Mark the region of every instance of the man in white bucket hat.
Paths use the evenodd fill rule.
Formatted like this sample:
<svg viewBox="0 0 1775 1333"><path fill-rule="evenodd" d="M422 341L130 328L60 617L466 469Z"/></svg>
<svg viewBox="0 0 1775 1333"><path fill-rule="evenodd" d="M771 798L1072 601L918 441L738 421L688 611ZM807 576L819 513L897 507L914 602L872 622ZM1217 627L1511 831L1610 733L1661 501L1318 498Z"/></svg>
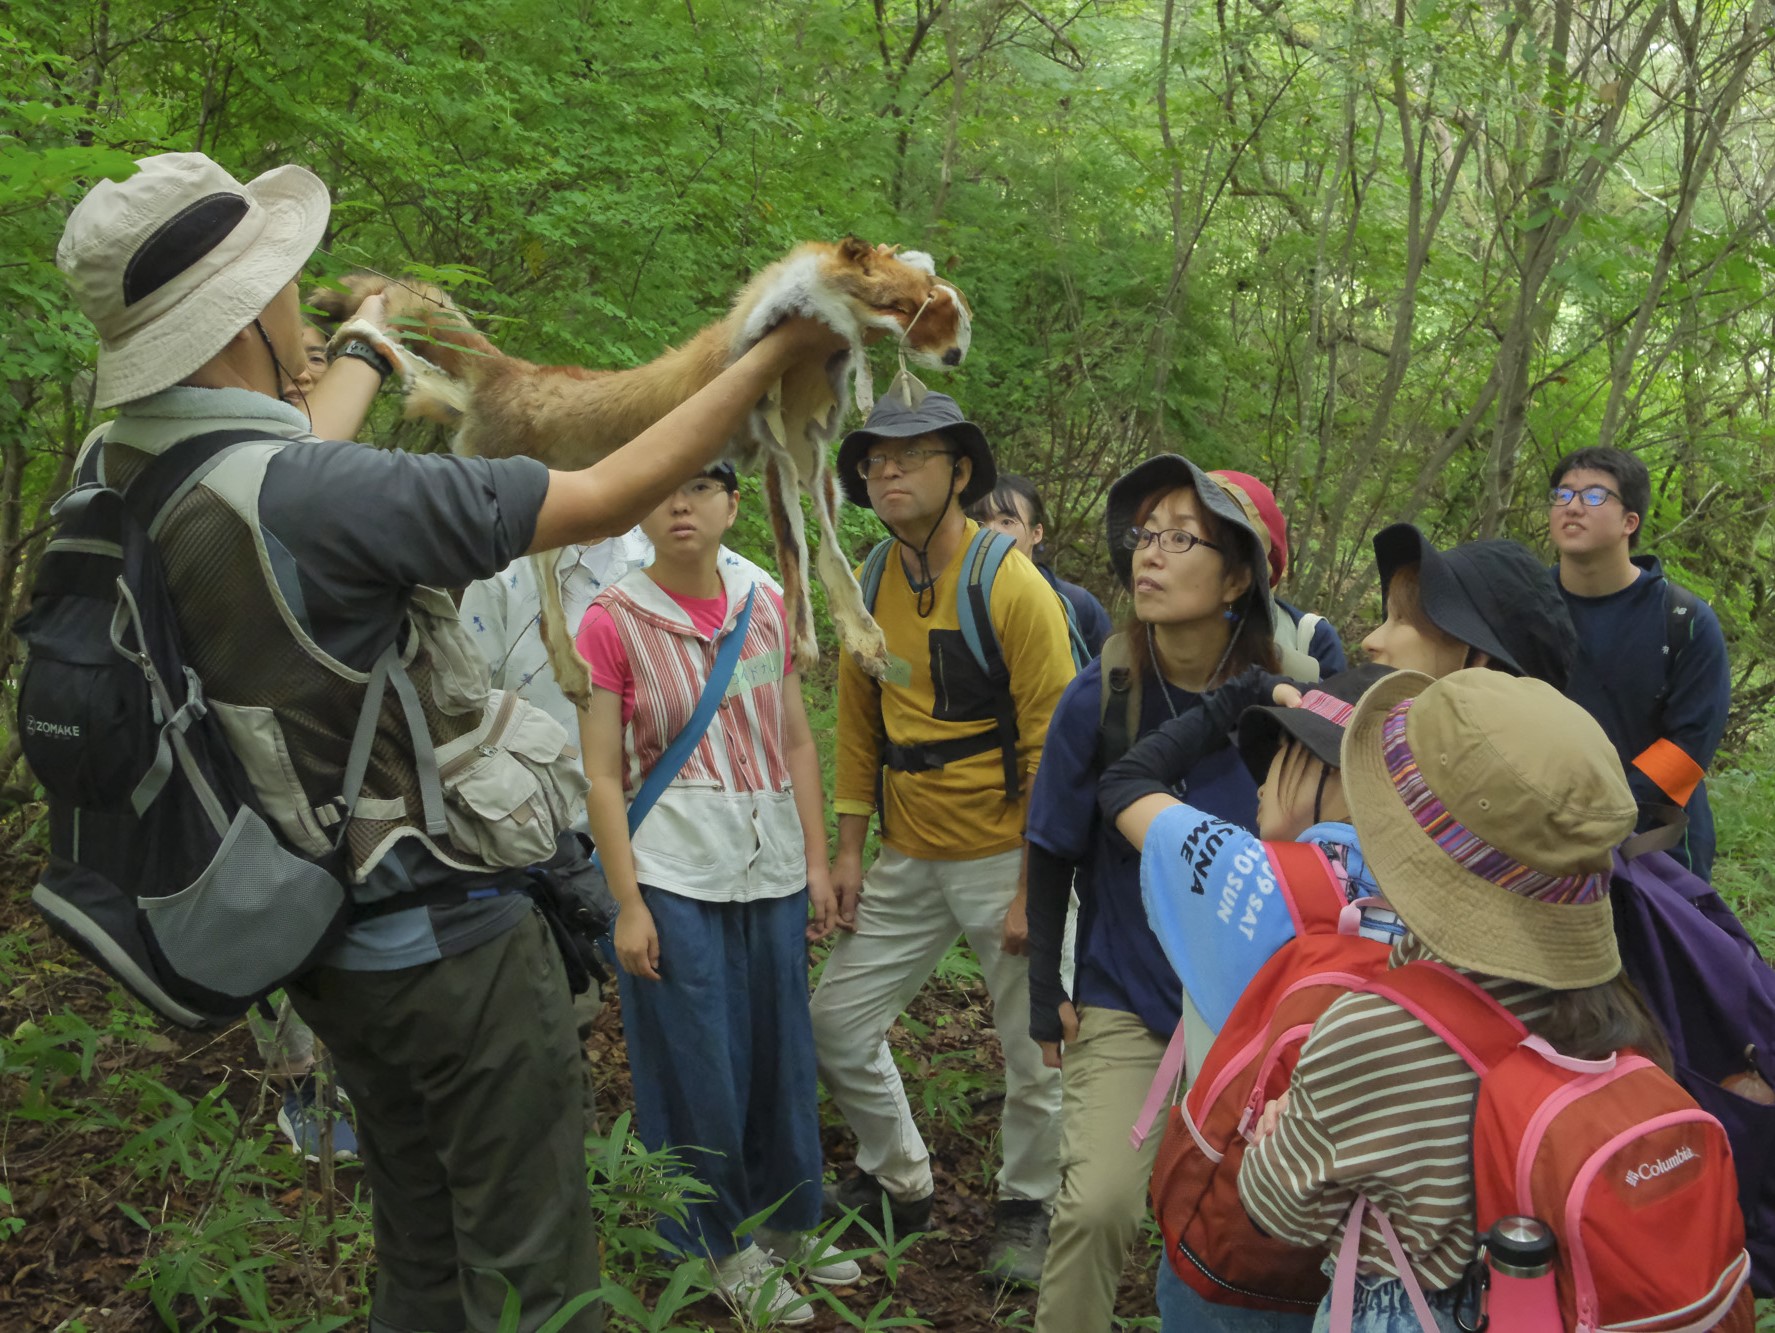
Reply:
<svg viewBox="0 0 1775 1333"><path fill-rule="evenodd" d="M385 698L359 802L347 813L344 843L356 901L376 907L287 989L298 1010L330 1047L355 1108L373 1202L378 1268L370 1327L377 1333L449 1333L498 1329L508 1289L520 1298L522 1331L551 1320L573 1333L600 1328L601 1308L574 1299L598 1285L596 1239L585 1183L579 1052L562 962L529 897L506 890L534 855L518 856L509 814L473 810L468 788L439 788L442 747L482 737L488 703L478 660L447 603L426 592L489 577L522 553L618 535L717 458L748 412L792 363L838 352L842 341L811 320L787 323L628 446L581 473L552 472L533 460L418 456L314 438L304 413L282 399L305 363L296 279L326 230L330 196L305 168L284 165L243 185L201 153L145 157L127 180L99 182L72 212L56 256L100 339L95 403L120 412L92 436L108 484L124 485L178 443L225 430L247 435L165 509L158 540L185 651L259 793L287 841L312 853L315 821L336 829L340 765L375 665L402 643L410 704ZM360 329L360 340L334 349L366 387L401 350L380 333ZM559 819L540 797L519 810Z"/></svg>

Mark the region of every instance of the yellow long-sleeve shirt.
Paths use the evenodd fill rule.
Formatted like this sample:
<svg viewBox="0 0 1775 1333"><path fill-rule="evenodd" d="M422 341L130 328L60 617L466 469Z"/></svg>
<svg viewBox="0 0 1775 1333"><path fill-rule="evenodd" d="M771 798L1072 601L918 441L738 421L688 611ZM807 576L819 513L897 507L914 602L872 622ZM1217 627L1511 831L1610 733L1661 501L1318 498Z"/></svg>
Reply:
<svg viewBox="0 0 1775 1333"><path fill-rule="evenodd" d="M874 681L847 653L840 664L835 808L841 814L870 816L875 810L877 773L883 778L883 843L907 856L936 860L969 860L1001 853L1022 844L1030 788L1053 710L1074 673L1065 615L1056 594L1032 563L1016 551L1006 556L993 583L990 615L1008 670L1018 729L1017 760L1022 776L1020 797L1007 800L1002 755L997 746L923 773L882 770L884 741L907 747L995 732L991 717L956 720L955 713L975 714L985 699L985 681L962 642L956 601L962 556L979 525L969 521L955 555L936 578L932 615L920 619L914 593L897 548L888 559L873 611L895 663L889 680Z"/></svg>

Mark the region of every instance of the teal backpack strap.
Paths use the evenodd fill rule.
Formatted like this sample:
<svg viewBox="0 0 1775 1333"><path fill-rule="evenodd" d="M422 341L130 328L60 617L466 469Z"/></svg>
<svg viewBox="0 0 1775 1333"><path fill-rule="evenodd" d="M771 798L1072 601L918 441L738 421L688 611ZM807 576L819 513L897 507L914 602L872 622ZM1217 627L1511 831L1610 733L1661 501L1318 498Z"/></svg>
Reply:
<svg viewBox="0 0 1775 1333"><path fill-rule="evenodd" d="M873 613L888 559L896 543L894 538L886 538L871 549L863 564L859 582L862 591L865 608Z"/></svg>
<svg viewBox="0 0 1775 1333"><path fill-rule="evenodd" d="M1070 599L1056 590L1056 594L1061 604L1066 621L1069 647L1074 665L1075 671L1082 671L1092 658L1092 654L1079 626L1075 609Z"/></svg>
<svg viewBox="0 0 1775 1333"><path fill-rule="evenodd" d="M974 535L964 553L957 592L958 621L964 643L975 662L994 689L994 719L1002 758L1005 790L1008 800L1016 800L1022 792L1017 753L1018 729L1014 699L1011 692L1009 671L994 627L990 619L991 587L1004 560L1016 544L1007 534L982 526Z"/></svg>
<svg viewBox="0 0 1775 1333"><path fill-rule="evenodd" d="M995 630L990 620L991 590L1000 566L1015 544L1009 536L994 529L980 527L964 553L958 586L957 607L960 631L970 654L989 678L1005 669Z"/></svg>

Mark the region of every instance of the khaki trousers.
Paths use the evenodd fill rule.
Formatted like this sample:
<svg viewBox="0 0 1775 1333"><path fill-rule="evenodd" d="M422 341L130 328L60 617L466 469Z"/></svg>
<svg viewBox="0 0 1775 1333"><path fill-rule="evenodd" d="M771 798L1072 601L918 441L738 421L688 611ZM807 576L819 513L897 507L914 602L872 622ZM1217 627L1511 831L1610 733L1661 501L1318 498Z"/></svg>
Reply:
<svg viewBox="0 0 1775 1333"><path fill-rule="evenodd" d="M1061 1185L1052 1221L1035 1322L1036 1333L1106 1333L1110 1329L1116 1290L1127 1256L1147 1213L1148 1187L1164 1123L1159 1123L1139 1151L1130 1146L1130 1133L1159 1066L1167 1043L1133 1014L1104 1008L1083 1008L1077 1039L1065 1045L1062 1070Z"/></svg>
<svg viewBox="0 0 1775 1333"><path fill-rule="evenodd" d="M857 1166L877 1177L892 1197L905 1201L929 1195L934 1189L928 1150L919 1132L886 1036L960 933L979 958L1005 1060L1006 1093L1001 1121L1002 1166L997 1177L999 1198L1049 1202L1058 1185L1060 1077L1042 1064L1040 1049L1029 1035L1028 960L1006 954L1001 947L1003 919L1017 889L1020 849L974 860L947 862L919 860L885 848L865 878L855 933L840 935L810 1004L820 1077L857 1138Z"/></svg>

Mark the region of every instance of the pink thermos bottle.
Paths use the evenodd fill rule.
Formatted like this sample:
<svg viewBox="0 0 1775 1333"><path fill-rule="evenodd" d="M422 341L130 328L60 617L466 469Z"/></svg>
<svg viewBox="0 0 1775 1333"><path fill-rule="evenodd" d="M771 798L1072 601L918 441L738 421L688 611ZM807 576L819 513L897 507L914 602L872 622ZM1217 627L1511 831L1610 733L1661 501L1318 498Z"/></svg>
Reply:
<svg viewBox="0 0 1775 1333"><path fill-rule="evenodd" d="M1495 1333L1562 1333L1564 1328L1558 1302L1554 1266L1559 1246L1549 1227L1533 1217L1514 1216L1501 1219L1490 1229L1485 1244L1489 1280L1486 1307L1489 1328Z"/></svg>

